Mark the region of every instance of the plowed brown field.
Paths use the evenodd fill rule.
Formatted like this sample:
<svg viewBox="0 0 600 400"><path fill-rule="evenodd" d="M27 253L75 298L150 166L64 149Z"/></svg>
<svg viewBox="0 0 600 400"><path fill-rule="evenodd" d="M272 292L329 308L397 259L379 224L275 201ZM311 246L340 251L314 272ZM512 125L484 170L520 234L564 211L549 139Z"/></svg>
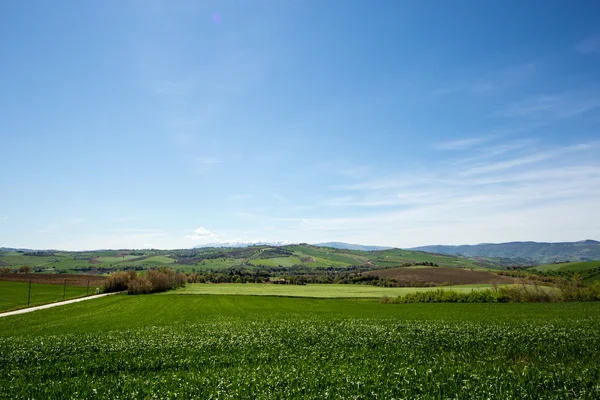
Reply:
<svg viewBox="0 0 600 400"><path fill-rule="evenodd" d="M367 275L376 276L380 278L392 278L399 282L424 282L439 283L462 284L507 284L516 283L515 279L490 272L484 271L473 271L464 269L435 267L433 268L398 268L379 270L364 273Z"/></svg>
<svg viewBox="0 0 600 400"><path fill-rule="evenodd" d="M87 286L89 281L90 286L99 286L103 285L106 278L105 276L76 274L32 274L10 273L0 273L0 281L27 282L31 281L32 283L49 284L64 284L66 279L66 284L72 286Z"/></svg>

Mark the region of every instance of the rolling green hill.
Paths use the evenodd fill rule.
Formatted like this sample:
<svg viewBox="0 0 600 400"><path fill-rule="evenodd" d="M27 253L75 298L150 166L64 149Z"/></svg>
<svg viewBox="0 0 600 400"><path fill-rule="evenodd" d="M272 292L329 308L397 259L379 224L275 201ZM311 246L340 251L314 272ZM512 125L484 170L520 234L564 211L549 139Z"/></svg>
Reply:
<svg viewBox="0 0 600 400"><path fill-rule="evenodd" d="M342 269L353 266L377 269L389 267L420 265L458 268L496 268L495 264L449 255L432 254L419 251L392 249L372 251L351 250L302 244L275 247L265 245L240 248L202 248L182 250L134 250L70 252L36 251L0 251L0 267L14 270L24 266L30 266L33 272L82 273L106 273L114 270L141 269L163 266L167 266L186 272L208 270L220 270L232 268L258 269L263 268L301 268L305 269L328 268Z"/></svg>
<svg viewBox="0 0 600 400"><path fill-rule="evenodd" d="M526 265L547 264L559 261L584 261L600 259L600 242L592 240L586 240L577 242L560 242L554 243L532 242L513 242L493 244L486 243L486 244L451 246L438 245L418 247L411 250L419 250L434 253L454 255L459 255L467 257L480 257L493 258L504 264Z"/></svg>

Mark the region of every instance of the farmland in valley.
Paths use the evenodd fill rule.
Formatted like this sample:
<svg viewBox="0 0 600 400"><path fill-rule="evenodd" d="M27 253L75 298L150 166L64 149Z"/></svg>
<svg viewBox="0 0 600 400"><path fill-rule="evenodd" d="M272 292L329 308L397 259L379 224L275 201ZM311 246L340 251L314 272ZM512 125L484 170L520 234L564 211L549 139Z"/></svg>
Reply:
<svg viewBox="0 0 600 400"><path fill-rule="evenodd" d="M342 398L599 398L600 306L596 303L522 304L430 304L384 305L373 299L311 299L251 296L183 296L167 295L117 296L0 319L0 398L132 398Z"/></svg>
<svg viewBox="0 0 600 400"><path fill-rule="evenodd" d="M384 268L429 263L444 267L479 268L498 268L491 262L482 262L457 256L433 254L416 251L393 249L373 251L348 250L300 244L275 247L265 245L242 248L205 248L182 250L107 250L87 252L32 251L0 250L0 267L16 270L22 266L29 266L35 272L103 274L114 270L133 269L145 269L154 267L167 266L183 272L218 270L233 268L257 269L264 268L288 268L292 267L308 269L329 268L342 268L361 266L372 268Z"/></svg>

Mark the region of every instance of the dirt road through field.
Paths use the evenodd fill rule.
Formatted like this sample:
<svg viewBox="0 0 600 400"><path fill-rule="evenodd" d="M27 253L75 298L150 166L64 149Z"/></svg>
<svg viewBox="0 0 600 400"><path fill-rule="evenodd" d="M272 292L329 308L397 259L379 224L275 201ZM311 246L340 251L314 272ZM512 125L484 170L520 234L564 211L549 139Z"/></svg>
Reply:
<svg viewBox="0 0 600 400"><path fill-rule="evenodd" d="M110 293L95 295L88 296L74 299L47 304L39 306L31 307L17 310L3 313L0 313L0 317L22 314L39 310L60 306L78 302L95 299L105 296L119 294L118 293Z"/></svg>

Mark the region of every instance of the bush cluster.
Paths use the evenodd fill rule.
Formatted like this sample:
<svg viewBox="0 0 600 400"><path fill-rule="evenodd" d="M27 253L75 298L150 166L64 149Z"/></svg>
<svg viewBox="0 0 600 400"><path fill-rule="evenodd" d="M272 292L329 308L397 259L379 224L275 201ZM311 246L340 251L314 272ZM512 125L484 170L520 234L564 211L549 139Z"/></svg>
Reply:
<svg viewBox="0 0 600 400"><path fill-rule="evenodd" d="M108 276L105 285L104 292L109 292L126 291L130 294L144 294L168 291L185 285L187 278L185 274L181 273L177 273L172 269L164 267L154 269L150 269L144 274L138 275L136 271L116 272Z"/></svg>

